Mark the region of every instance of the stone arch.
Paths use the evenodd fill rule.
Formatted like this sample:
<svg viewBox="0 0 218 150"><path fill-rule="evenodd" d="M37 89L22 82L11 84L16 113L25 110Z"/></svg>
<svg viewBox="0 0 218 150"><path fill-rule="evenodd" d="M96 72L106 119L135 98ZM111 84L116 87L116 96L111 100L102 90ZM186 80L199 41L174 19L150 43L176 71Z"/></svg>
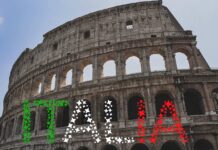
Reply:
<svg viewBox="0 0 218 150"><path fill-rule="evenodd" d="M56 74L54 73L49 73L47 76L46 80L45 84L46 82L45 87L45 92L47 92L55 90L56 82Z"/></svg>
<svg viewBox="0 0 218 150"><path fill-rule="evenodd" d="M182 150L182 149L179 144L175 141L171 140L173 141L168 141L163 144L161 148L161 150Z"/></svg>
<svg viewBox="0 0 218 150"><path fill-rule="evenodd" d="M101 115L102 113L101 117L101 121L104 122L105 122L105 117L106 115L104 111L105 109L105 105L104 105L106 100L108 100L112 101L112 117L111 121L117 121L118 120L117 109L117 101L114 97L110 96L108 96L104 98L104 100L102 112Z"/></svg>
<svg viewBox="0 0 218 150"><path fill-rule="evenodd" d="M77 149L78 150L89 150L87 147L83 146L82 146Z"/></svg>
<svg viewBox="0 0 218 150"><path fill-rule="evenodd" d="M101 150L117 150L117 148L113 145L108 145L110 144L103 146Z"/></svg>
<svg viewBox="0 0 218 150"><path fill-rule="evenodd" d="M116 65L114 60L110 60L106 61L103 65L103 70L102 77L105 77L116 76Z"/></svg>
<svg viewBox="0 0 218 150"><path fill-rule="evenodd" d="M33 89L32 94L33 96L37 96L37 95L41 94L42 90L42 80L40 77L39 79L35 79L33 82L32 89Z"/></svg>
<svg viewBox="0 0 218 150"><path fill-rule="evenodd" d="M85 99L84 102L85 100L88 106L87 108L83 108L82 108L80 113L78 114L78 118L75 122L76 125L80 125L89 124L89 121L88 123L85 117L83 112L84 110L85 109L89 108L90 112L92 112L91 108L91 104L90 101Z"/></svg>
<svg viewBox="0 0 218 150"><path fill-rule="evenodd" d="M73 78L73 69L72 69L69 67L68 67L63 70L61 75L60 76L60 87L64 87L72 84L73 80L72 76Z"/></svg>
<svg viewBox="0 0 218 150"><path fill-rule="evenodd" d="M80 80L82 82L91 81L93 78L93 65L91 64L87 64L89 65L86 65L83 69Z"/></svg>
<svg viewBox="0 0 218 150"><path fill-rule="evenodd" d="M176 62L177 68L177 70L184 69L190 69L190 66L188 58L186 54L181 52L176 52L175 55Z"/></svg>
<svg viewBox="0 0 218 150"><path fill-rule="evenodd" d="M135 56L131 56L127 58L125 62L126 66L125 64L125 74L128 74L126 75L131 74L140 73L142 72L141 65L139 57Z"/></svg>
<svg viewBox="0 0 218 150"><path fill-rule="evenodd" d="M188 115L197 115L204 114L203 100L201 95L200 92L196 91L198 90L192 89L187 89L184 94L184 97L186 109Z"/></svg>
<svg viewBox="0 0 218 150"><path fill-rule="evenodd" d="M23 117L24 116L20 115L17 120L16 132L14 133L17 135L21 134L22 129Z"/></svg>
<svg viewBox="0 0 218 150"><path fill-rule="evenodd" d="M56 127L64 127L68 125L69 121L69 106L65 107L58 107L57 110L56 125Z"/></svg>
<svg viewBox="0 0 218 150"><path fill-rule="evenodd" d="M158 54L154 53L156 54L151 54L149 58L150 70L151 72L158 71L166 71L166 66L164 57L160 54Z"/></svg>
<svg viewBox="0 0 218 150"><path fill-rule="evenodd" d="M43 130L48 129L47 124L48 116L47 112L48 112L46 107L42 108L41 107L40 116L40 130Z"/></svg>
<svg viewBox="0 0 218 150"><path fill-rule="evenodd" d="M156 115L158 117L160 113L160 109L161 109L164 103L164 101L168 100L173 102L175 105L174 100L172 94L168 91L162 91L158 92L155 96L155 101ZM166 113L167 117L169 117L172 115L168 112Z"/></svg>
<svg viewBox="0 0 218 150"><path fill-rule="evenodd" d="M134 144L131 149L132 150L149 150L147 146L146 145L141 143L136 143L138 144Z"/></svg>
<svg viewBox="0 0 218 150"><path fill-rule="evenodd" d="M141 94L135 93L133 94L131 94L128 101L128 118L129 120L133 120L138 118L138 107L137 102L139 102L139 100L144 100L143 96Z"/></svg>
<svg viewBox="0 0 218 150"><path fill-rule="evenodd" d="M195 142L194 146L194 150L214 150L213 145L212 146L211 142L208 142L210 141L203 139L198 140L197 142Z"/></svg>

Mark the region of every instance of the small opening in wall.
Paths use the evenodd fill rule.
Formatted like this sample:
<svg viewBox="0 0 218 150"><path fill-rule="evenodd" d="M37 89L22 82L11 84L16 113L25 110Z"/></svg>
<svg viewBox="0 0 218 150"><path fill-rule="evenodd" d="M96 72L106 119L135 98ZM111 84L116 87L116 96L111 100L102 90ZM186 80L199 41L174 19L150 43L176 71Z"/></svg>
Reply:
<svg viewBox="0 0 218 150"><path fill-rule="evenodd" d="M156 35L151 35L151 38L156 38L158 36Z"/></svg>
<svg viewBox="0 0 218 150"><path fill-rule="evenodd" d="M57 50L58 46L58 43L54 43L53 46L53 50Z"/></svg>
<svg viewBox="0 0 218 150"><path fill-rule="evenodd" d="M126 29L128 30L133 29L133 22L134 21L130 20L126 22Z"/></svg>
<svg viewBox="0 0 218 150"><path fill-rule="evenodd" d="M110 45L110 42L106 42L106 45Z"/></svg>
<svg viewBox="0 0 218 150"><path fill-rule="evenodd" d="M84 34L84 39L86 39L90 38L90 31L88 30L89 31L85 31Z"/></svg>

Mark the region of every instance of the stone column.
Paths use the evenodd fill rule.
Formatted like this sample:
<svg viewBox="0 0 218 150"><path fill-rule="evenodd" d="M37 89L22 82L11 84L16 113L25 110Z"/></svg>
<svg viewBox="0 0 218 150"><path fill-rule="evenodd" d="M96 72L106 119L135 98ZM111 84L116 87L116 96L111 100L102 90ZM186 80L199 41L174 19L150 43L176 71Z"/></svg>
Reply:
<svg viewBox="0 0 218 150"><path fill-rule="evenodd" d="M142 54L142 60L140 59L141 60L141 64L142 72L144 75L145 76L149 76L150 71L150 67L149 56L145 54L147 53L145 51L147 50L143 49Z"/></svg>
<svg viewBox="0 0 218 150"><path fill-rule="evenodd" d="M167 66L167 70L173 72L171 73L176 73L177 69L175 57L175 54L173 53L170 45L169 44L166 48L166 57L167 61L166 61L168 68Z"/></svg>
<svg viewBox="0 0 218 150"><path fill-rule="evenodd" d="M61 73L62 71L60 67L59 67L56 73L56 78L55 87L55 91L58 91L60 89L60 85L62 84L60 84L61 78Z"/></svg>
<svg viewBox="0 0 218 150"><path fill-rule="evenodd" d="M121 53L119 52L117 52L116 68L117 79L120 80L124 79L123 78L123 75L125 75L125 63L121 58Z"/></svg>
<svg viewBox="0 0 218 150"><path fill-rule="evenodd" d="M96 54L93 58L93 72L92 77L94 82L95 83L93 84L98 83L98 65L97 56Z"/></svg>
<svg viewBox="0 0 218 150"><path fill-rule="evenodd" d="M44 74L42 80L41 93L39 94L43 95L45 91L45 84L46 80L45 82L46 78Z"/></svg>
<svg viewBox="0 0 218 150"><path fill-rule="evenodd" d="M208 111L208 113L212 115L212 114L216 114L215 108L213 104L213 102L210 97L209 94L208 88L206 83L204 81L203 86L204 92L206 99L206 101L209 113Z"/></svg>
<svg viewBox="0 0 218 150"><path fill-rule="evenodd" d="M77 70L76 65L73 65L72 79L72 87L75 87L77 84Z"/></svg>
<svg viewBox="0 0 218 150"><path fill-rule="evenodd" d="M148 113L147 117L149 117L149 125L153 125L155 122L155 116L156 118L154 111L154 106L153 105L151 93L149 85L147 85L146 87L147 95L147 99L148 97L147 101L148 105L147 103L148 109Z"/></svg>
<svg viewBox="0 0 218 150"><path fill-rule="evenodd" d="M35 117L35 126L34 131L36 135L37 135L40 130L40 108L38 107L36 107L35 114L36 114Z"/></svg>
<svg viewBox="0 0 218 150"><path fill-rule="evenodd" d="M192 52L193 56L192 57L194 58L192 58L194 65L193 69L195 70L199 68L199 64L197 56L197 50L195 46L193 44L192 47Z"/></svg>

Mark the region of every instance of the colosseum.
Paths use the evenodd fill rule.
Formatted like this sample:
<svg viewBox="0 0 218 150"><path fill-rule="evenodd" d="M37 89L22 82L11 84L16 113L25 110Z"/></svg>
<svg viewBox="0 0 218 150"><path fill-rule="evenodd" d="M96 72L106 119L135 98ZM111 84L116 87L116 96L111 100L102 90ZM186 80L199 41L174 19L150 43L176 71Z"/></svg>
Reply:
<svg viewBox="0 0 218 150"><path fill-rule="evenodd" d="M218 70L212 70L197 47L196 36L189 30L184 30L167 7L163 6L162 0L126 4L94 12L67 22L43 35L43 42L39 44L33 49L27 48L19 57L14 64L9 77L9 88L4 99L4 109L0 121L0 150L218 150ZM24 143L22 139L23 113L22 105L25 99L29 100L30 104L35 100L68 100L69 106L65 107L58 107L55 112L55 143L49 144L47 140L47 122L48 116L46 107L36 107L31 105L31 122L30 126L31 136L31 143ZM101 143L94 143L90 133L72 133L72 137L67 144L62 140L76 104L79 99L84 99L87 103L102 139ZM148 141L165 100L171 100L174 104L182 125L188 137L188 143L181 142L177 132L160 132L155 145ZM146 114L145 123L146 130L143 138L145 142L141 143L137 141L130 143L107 143L104 135L105 123L104 102L109 99L113 102L112 115L112 132L114 136L130 137L139 138L137 120L138 115L137 108L137 103L139 99L144 101ZM81 112L76 122L77 127L85 127L89 125ZM170 115L165 115L163 122L163 126L172 126L174 123ZM181 68L178 64L177 55L183 56L183 62L188 63L188 68ZM154 56L159 58L162 69L156 69L153 60ZM92 72L89 76L84 75Z"/></svg>

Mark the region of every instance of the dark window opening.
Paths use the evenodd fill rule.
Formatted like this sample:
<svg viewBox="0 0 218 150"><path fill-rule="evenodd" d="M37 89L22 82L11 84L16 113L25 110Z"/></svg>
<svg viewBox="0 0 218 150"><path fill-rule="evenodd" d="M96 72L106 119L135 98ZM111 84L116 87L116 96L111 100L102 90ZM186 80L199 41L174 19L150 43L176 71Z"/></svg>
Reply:
<svg viewBox="0 0 218 150"><path fill-rule="evenodd" d="M89 31L85 31L84 34L84 39L86 39L90 38L90 31L88 30Z"/></svg>
<svg viewBox="0 0 218 150"><path fill-rule="evenodd" d="M117 105L116 100L112 97L108 97L106 98L105 99L105 100L103 104L103 111L102 109L103 113L101 114L103 114L101 118L103 119L100 119L104 122L106 122L105 118L106 116L106 114L104 110L106 109L105 106L105 101L109 100L113 102L111 103L112 105L112 110L111 114L112 112L112 117L111 121L117 121L118 120L117 117Z"/></svg>
<svg viewBox="0 0 218 150"><path fill-rule="evenodd" d="M133 29L133 22L134 21L130 20L126 22L126 28L127 30L132 29Z"/></svg>
<svg viewBox="0 0 218 150"><path fill-rule="evenodd" d="M173 141L169 141L165 143L164 143L161 149L162 150L181 150L180 146L175 142Z"/></svg>
<svg viewBox="0 0 218 150"><path fill-rule="evenodd" d="M165 101L172 101L173 102L172 96L168 93L160 93L156 95L155 98L156 113L157 118L160 114L160 110L164 104ZM172 116L172 113L171 115L169 110L168 112L167 110L166 117L168 117Z"/></svg>
<svg viewBox="0 0 218 150"><path fill-rule="evenodd" d="M214 150L213 146L212 145L209 141L202 139L203 140L199 140L195 143L194 148L194 150Z"/></svg>
<svg viewBox="0 0 218 150"><path fill-rule="evenodd" d="M143 97L138 95L134 95L136 96L133 96L129 99L128 104L128 119L131 120L139 118L138 117L138 104L136 104L140 101L138 100L143 100Z"/></svg>
<svg viewBox="0 0 218 150"><path fill-rule="evenodd" d="M54 43L56 44L53 44L53 50L57 50L58 46L58 43Z"/></svg>
<svg viewBox="0 0 218 150"><path fill-rule="evenodd" d="M143 144L136 144L130 149L133 150L149 150L147 146Z"/></svg>
<svg viewBox="0 0 218 150"><path fill-rule="evenodd" d="M151 35L151 38L156 38L158 36L156 35Z"/></svg>
<svg viewBox="0 0 218 150"><path fill-rule="evenodd" d="M84 110L88 108L89 108L89 109L91 113L91 106L90 102L86 100L86 102L88 106L88 107L83 108L79 111L82 111L78 114L78 118L75 123L77 125L89 124L90 123L86 121L88 120L85 118Z"/></svg>
<svg viewBox="0 0 218 150"><path fill-rule="evenodd" d="M105 146L104 146L102 150L117 150L117 148L115 146L111 145L107 145Z"/></svg>
<svg viewBox="0 0 218 150"><path fill-rule="evenodd" d="M48 129L47 124L48 116L47 112L48 114L47 109L48 108L44 108L41 110L40 117L40 130L43 130Z"/></svg>
<svg viewBox="0 0 218 150"><path fill-rule="evenodd" d="M69 121L69 107L59 107L57 112L56 127L64 127L68 125Z"/></svg>
<svg viewBox="0 0 218 150"><path fill-rule="evenodd" d="M197 91L193 89L189 90L187 90L184 94L185 103L186 109L188 115L197 115L204 114L202 100L201 94Z"/></svg>
<svg viewBox="0 0 218 150"><path fill-rule="evenodd" d="M83 147L79 147L78 150L90 150L86 147L82 146Z"/></svg>

